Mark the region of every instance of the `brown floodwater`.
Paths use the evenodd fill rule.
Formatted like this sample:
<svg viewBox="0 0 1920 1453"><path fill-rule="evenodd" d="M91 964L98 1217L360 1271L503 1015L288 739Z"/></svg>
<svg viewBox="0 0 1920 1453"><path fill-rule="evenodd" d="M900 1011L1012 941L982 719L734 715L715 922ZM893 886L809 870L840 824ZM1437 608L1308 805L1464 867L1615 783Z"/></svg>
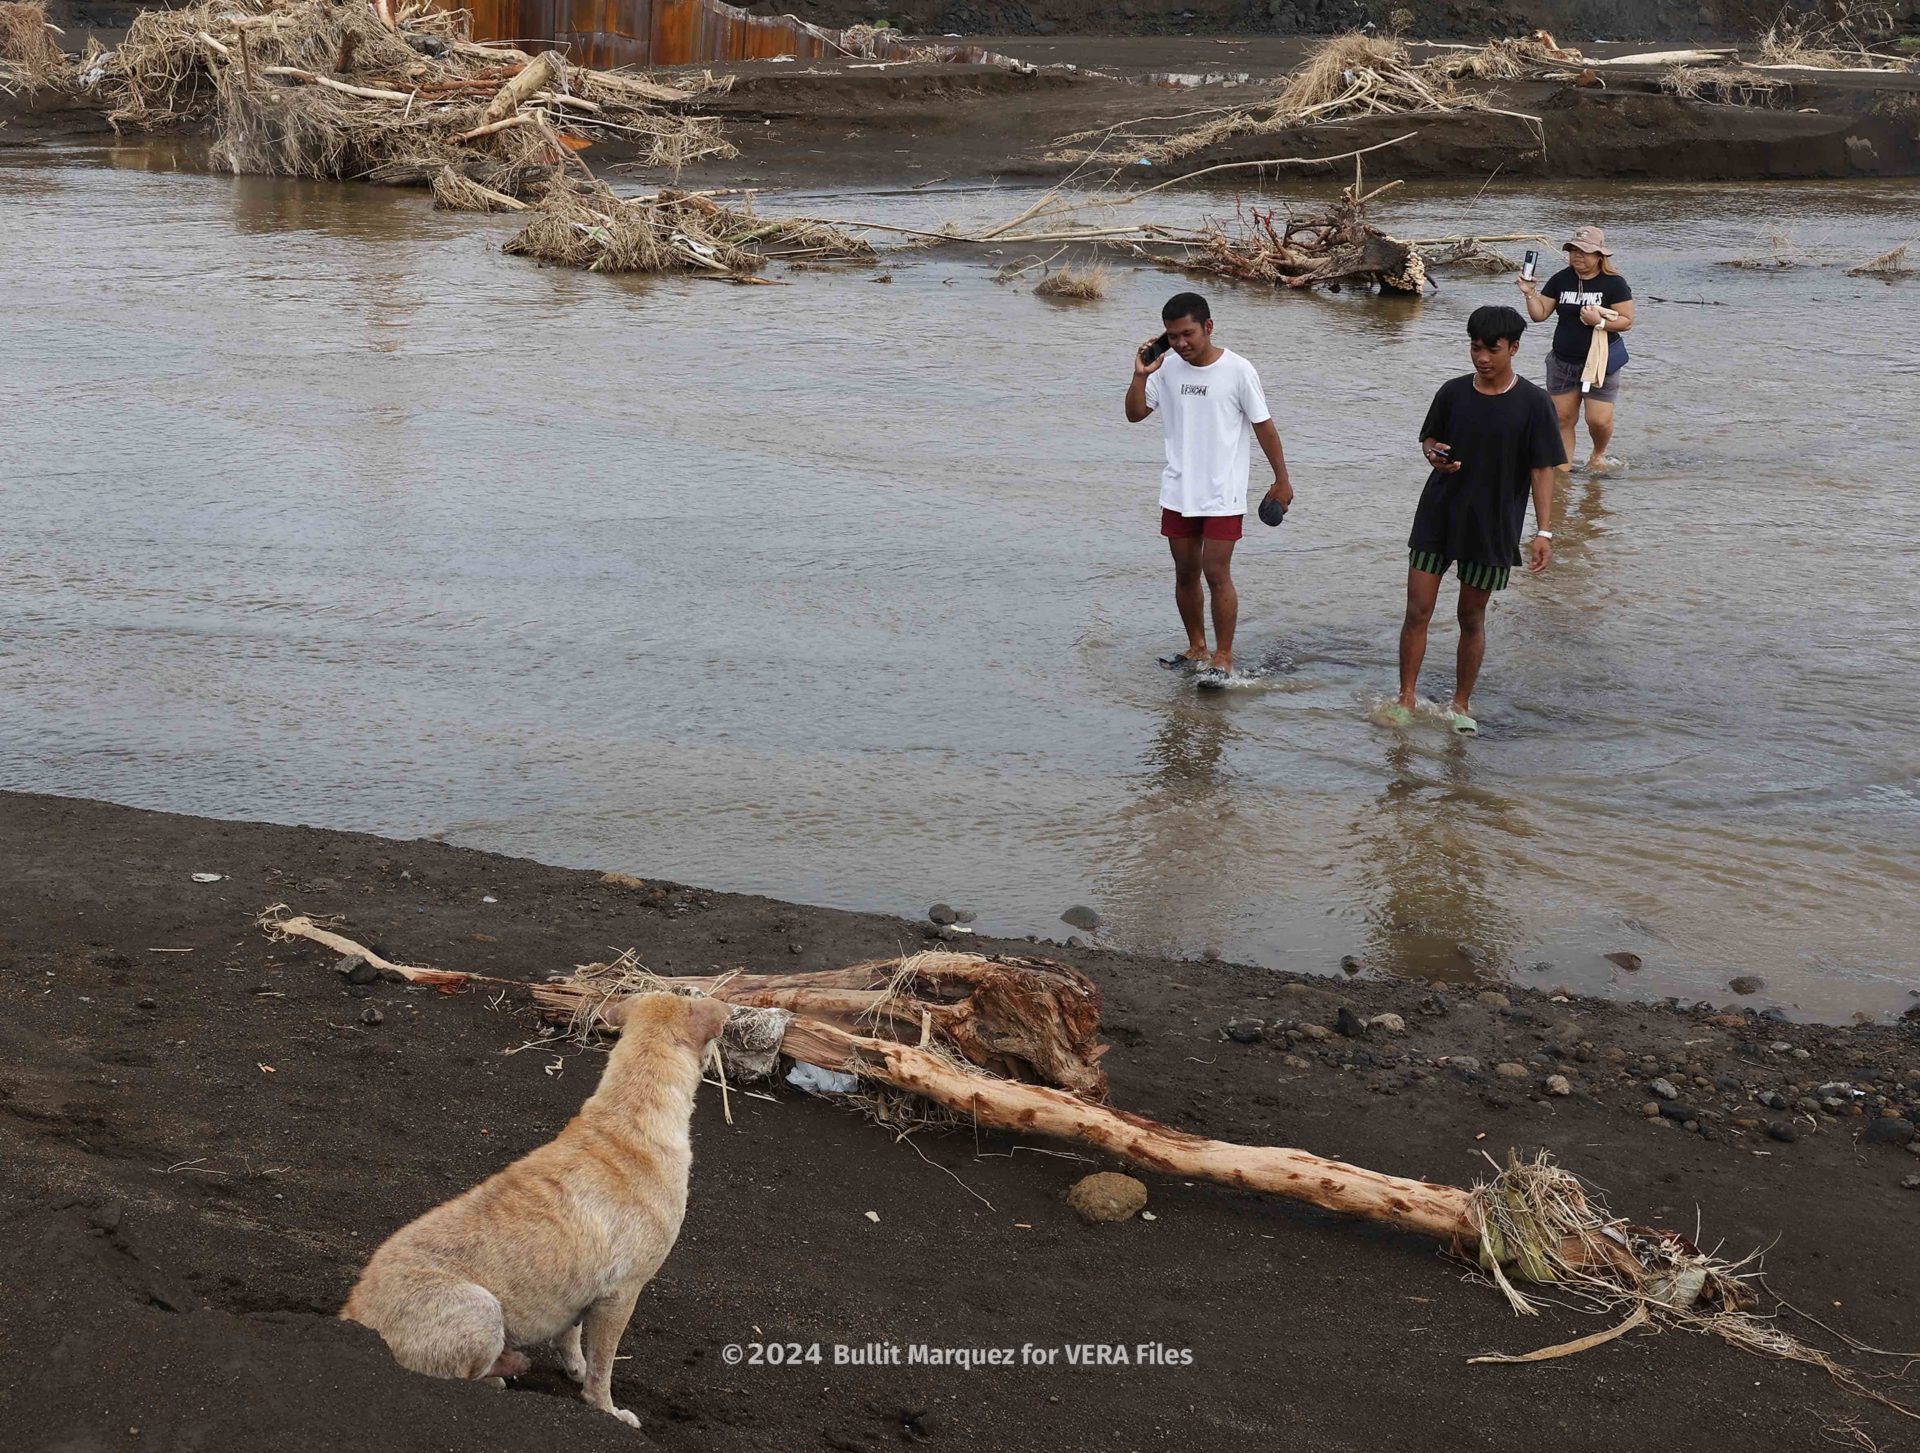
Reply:
<svg viewBox="0 0 1920 1453"><path fill-rule="evenodd" d="M547 859L913 916L936 899L975 909L988 931L1063 936L1062 908L1092 904L1111 944L1337 973L1343 954L1387 974L1530 977L1603 992L1729 1001L1732 974L1762 975L1761 1003L1830 1017L1907 1008L1920 954L1920 478L1920 285L1845 277L1843 267L1920 235L1914 184L1411 188L1386 219L1401 235L1607 226L1643 308L1619 415L1625 474L1573 484L1553 570L1498 597L1474 740L1368 723L1392 685L1409 519L1424 473L1413 438L1432 389L1466 367L1464 313L1515 296L1507 278L1453 278L1420 303L1214 289L1220 338L1261 367L1300 495L1278 532L1251 523L1237 563L1250 685L1206 700L1153 664L1178 639L1157 515L1158 431L1121 420L1129 354L1181 278L1121 268L1104 304L1053 306L972 259L909 254L887 272L792 273L778 289L627 281L542 269L498 252L512 221L435 213L418 193L201 174L161 148L1 152L0 784L182 811L431 836ZM1020 194L959 187L800 198L808 210L912 222L1018 212ZM1811 265L1765 273L1721 267L1780 231ZM1452 626L1437 619L1426 688L1451 680ZM1547 330L1533 330L1524 369L1538 376Z"/></svg>

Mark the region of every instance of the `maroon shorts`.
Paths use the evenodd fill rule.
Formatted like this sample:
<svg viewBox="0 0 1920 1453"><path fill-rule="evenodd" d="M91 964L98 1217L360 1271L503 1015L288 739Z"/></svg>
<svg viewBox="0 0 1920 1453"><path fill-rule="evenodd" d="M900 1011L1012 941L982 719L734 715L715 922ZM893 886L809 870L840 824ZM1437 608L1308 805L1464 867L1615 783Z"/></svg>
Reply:
<svg viewBox="0 0 1920 1453"><path fill-rule="evenodd" d="M1169 539L1188 538L1235 541L1243 538L1244 516L1186 516L1162 507L1160 534Z"/></svg>

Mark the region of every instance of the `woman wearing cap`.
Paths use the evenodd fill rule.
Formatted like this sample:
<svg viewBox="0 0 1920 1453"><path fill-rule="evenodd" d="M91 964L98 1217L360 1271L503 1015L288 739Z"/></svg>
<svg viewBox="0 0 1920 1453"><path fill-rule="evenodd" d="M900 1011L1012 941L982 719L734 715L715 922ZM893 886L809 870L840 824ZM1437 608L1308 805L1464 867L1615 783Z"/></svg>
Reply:
<svg viewBox="0 0 1920 1453"><path fill-rule="evenodd" d="M1611 262L1613 254L1600 227L1581 226L1563 246L1570 264L1541 284L1522 278L1519 282L1531 320L1541 322L1557 312L1558 319L1547 361L1546 387L1554 402L1568 460L1574 457L1575 429L1580 410L1582 372L1596 326L1604 326L1609 333L1605 383L1586 392L1586 421L1593 448L1588 469L1601 470L1608 466L1620 369L1629 359L1620 334L1632 329L1634 318L1632 290ZM1620 315L1613 320L1603 319L1597 309L1607 308Z"/></svg>

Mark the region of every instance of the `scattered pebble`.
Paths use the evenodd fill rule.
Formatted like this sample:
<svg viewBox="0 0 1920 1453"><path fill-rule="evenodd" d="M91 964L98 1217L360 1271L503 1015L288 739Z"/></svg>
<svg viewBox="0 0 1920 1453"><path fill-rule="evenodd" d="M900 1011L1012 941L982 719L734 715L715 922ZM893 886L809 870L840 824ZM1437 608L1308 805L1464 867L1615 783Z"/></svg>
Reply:
<svg viewBox="0 0 1920 1453"><path fill-rule="evenodd" d="M1332 1031L1324 1026L1316 1024L1303 1024L1298 1027L1298 1032L1306 1038L1316 1040L1324 1040L1332 1037Z"/></svg>
<svg viewBox="0 0 1920 1453"><path fill-rule="evenodd" d="M1545 1082L1544 1088L1549 1095L1558 1096L1570 1096L1572 1092L1571 1084L1565 1076L1557 1074L1548 1077Z"/></svg>
<svg viewBox="0 0 1920 1453"><path fill-rule="evenodd" d="M1729 981L1729 988L1739 995L1752 995L1765 989L1765 979L1756 975L1739 975Z"/></svg>
<svg viewBox="0 0 1920 1453"><path fill-rule="evenodd" d="M1124 1221L1143 1211L1147 1203L1147 1189L1143 1182L1131 1176L1113 1172L1100 1172L1085 1177L1070 1188L1066 1203L1088 1224L1110 1223Z"/></svg>
<svg viewBox="0 0 1920 1453"><path fill-rule="evenodd" d="M1641 956L1630 951L1615 951L1603 955L1607 960L1622 969L1628 971L1637 971L1642 967L1643 961Z"/></svg>
<svg viewBox="0 0 1920 1453"><path fill-rule="evenodd" d="M1359 973L1362 967L1362 962L1357 956L1349 954L1342 957L1340 961L1340 968L1350 975Z"/></svg>
<svg viewBox="0 0 1920 1453"><path fill-rule="evenodd" d="M1529 1077L1530 1073L1524 1065L1511 1062L1503 1062L1495 1065L1494 1072L1498 1076L1511 1079L1524 1079Z"/></svg>
<svg viewBox="0 0 1920 1453"><path fill-rule="evenodd" d="M1648 1101L1641 1106L1642 1113L1646 1118L1653 1119L1658 1118L1660 1114L1660 1101Z"/></svg>
<svg viewBox="0 0 1920 1453"><path fill-rule="evenodd" d="M1061 914L1061 920L1073 927L1091 932L1097 930L1103 921L1097 911L1087 905L1075 905L1070 907Z"/></svg>
<svg viewBox="0 0 1920 1453"><path fill-rule="evenodd" d="M1342 1005L1338 1010L1335 1027L1340 1035L1350 1038L1366 1038L1368 1032L1367 1025L1350 1007Z"/></svg>
<svg viewBox="0 0 1920 1453"><path fill-rule="evenodd" d="M1311 1068L1311 1062L1296 1054L1288 1053L1283 1059L1283 1063L1290 1068L1305 1070Z"/></svg>
<svg viewBox="0 0 1920 1453"><path fill-rule="evenodd" d="M1796 1127L1788 1122L1771 1122L1767 1128L1767 1133L1773 1140L1785 1143L1794 1143L1799 1137L1799 1133Z"/></svg>
<svg viewBox="0 0 1920 1453"><path fill-rule="evenodd" d="M1656 1078L1649 1082L1648 1089L1663 1101L1675 1101L1678 1097L1679 1091L1671 1082L1664 1078Z"/></svg>
<svg viewBox="0 0 1920 1453"><path fill-rule="evenodd" d="M139 999L136 1003L136 1008L144 1010L151 1010L157 1008L157 1000L150 997L146 997Z"/></svg>
<svg viewBox="0 0 1920 1453"><path fill-rule="evenodd" d="M1465 1055L1451 1056L1448 1062L1453 1068L1468 1073L1478 1073L1482 1067L1481 1062L1475 1057Z"/></svg>
<svg viewBox="0 0 1920 1453"><path fill-rule="evenodd" d="M1487 990L1476 994L1476 1001L1484 1005L1498 1009L1503 1009L1511 1007L1511 1002L1507 995L1496 991Z"/></svg>
<svg viewBox="0 0 1920 1453"><path fill-rule="evenodd" d="M1263 1022L1257 1019L1241 1019L1228 1022L1224 1027L1223 1031L1227 1038L1237 1043L1246 1044L1258 1043L1264 1038L1265 1026Z"/></svg>
<svg viewBox="0 0 1920 1453"><path fill-rule="evenodd" d="M1369 1026L1382 1029L1392 1034L1403 1034L1407 1031L1404 1019L1398 1013L1386 1012L1374 1016L1366 1021Z"/></svg>
<svg viewBox="0 0 1920 1453"><path fill-rule="evenodd" d="M360 1018L362 1023L371 1026L376 1026L382 1023L384 1019L383 1013L377 1006L369 1006L362 1011Z"/></svg>
<svg viewBox="0 0 1920 1453"><path fill-rule="evenodd" d="M942 902L931 905L927 911L927 919L935 925L950 925L958 922L959 918L957 911L948 904Z"/></svg>
<svg viewBox="0 0 1920 1453"><path fill-rule="evenodd" d="M1920 1190L1920 1175L1909 1175L1902 1178L1900 1184L1903 1189L1912 1190Z"/></svg>
<svg viewBox="0 0 1920 1453"><path fill-rule="evenodd" d="M880 1221L880 1217L877 1211L869 1210L864 1213L866 1219L876 1224Z"/></svg>

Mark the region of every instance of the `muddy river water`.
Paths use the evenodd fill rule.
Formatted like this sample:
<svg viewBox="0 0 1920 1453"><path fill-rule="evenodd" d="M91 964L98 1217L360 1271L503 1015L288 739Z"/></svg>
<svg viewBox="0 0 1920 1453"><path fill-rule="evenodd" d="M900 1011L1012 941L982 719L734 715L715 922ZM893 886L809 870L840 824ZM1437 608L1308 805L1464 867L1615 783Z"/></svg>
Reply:
<svg viewBox="0 0 1920 1453"><path fill-rule="evenodd" d="M1920 470L1920 286L1845 277L1842 266L1920 236L1915 184L1411 189L1386 216L1400 235L1607 226L1642 303L1616 442L1626 473L1572 486L1553 569L1497 599L1475 740L1370 726L1367 711L1392 689L1408 522L1424 474L1413 437L1434 386L1465 367L1464 313L1515 294L1507 278L1452 278L1423 303L1214 290L1221 339L1261 367L1300 496L1278 532L1252 523L1238 559L1242 659L1266 672L1251 686L1204 699L1153 664L1178 639L1156 515L1158 429L1121 420L1129 352L1178 278L1122 268L1101 305L1049 305L972 259L910 255L889 273L793 274L781 288L622 281L537 268L498 253L511 221L434 213L421 194L200 175L148 149L0 153L0 784L183 811L422 835L564 862L912 916L937 899L978 910L982 929L1063 936L1062 908L1092 904L1111 944L1333 972L1346 954L1383 973L1531 975L1591 990L1729 1000L1732 974L1763 976L1762 1002L1826 1017L1901 1011L1920 982ZM1025 198L975 185L902 196L813 194L795 207L908 222L1015 214ZM1780 231L1813 265L1773 272L1724 268ZM1437 620L1426 686L1451 680L1452 626ZM1529 333L1524 371L1538 377L1546 329Z"/></svg>

